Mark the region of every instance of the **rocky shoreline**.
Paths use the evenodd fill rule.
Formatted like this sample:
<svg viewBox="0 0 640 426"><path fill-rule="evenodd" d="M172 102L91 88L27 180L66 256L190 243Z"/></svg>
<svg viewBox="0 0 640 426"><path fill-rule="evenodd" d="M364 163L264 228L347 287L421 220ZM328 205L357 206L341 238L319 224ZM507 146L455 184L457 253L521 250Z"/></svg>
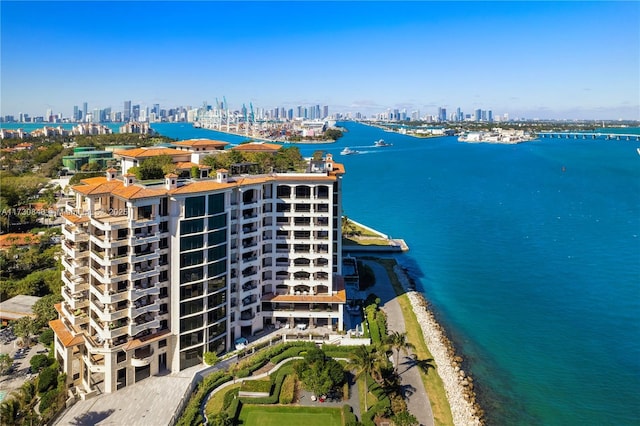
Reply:
<svg viewBox="0 0 640 426"><path fill-rule="evenodd" d="M437 366L437 370L443 382L446 394L451 408L454 425L466 426L471 425L476 425L480 426L485 424L483 411L477 402L474 387L473 378L461 368L463 359L456 353L453 344L446 335L445 331L436 320L427 302L421 293L416 291L413 281L402 267L396 265L394 269L397 276L406 293L422 329L425 342Z"/></svg>

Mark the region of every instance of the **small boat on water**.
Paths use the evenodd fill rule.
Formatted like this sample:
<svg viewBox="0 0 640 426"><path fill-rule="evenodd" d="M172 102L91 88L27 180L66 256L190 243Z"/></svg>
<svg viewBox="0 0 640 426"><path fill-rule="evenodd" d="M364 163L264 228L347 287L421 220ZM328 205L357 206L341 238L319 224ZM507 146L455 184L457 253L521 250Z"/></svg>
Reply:
<svg viewBox="0 0 640 426"><path fill-rule="evenodd" d="M383 139L379 139L378 141L374 142L374 146L377 147L386 147L394 145L392 144L386 143Z"/></svg>
<svg viewBox="0 0 640 426"><path fill-rule="evenodd" d="M640 154L640 148L637 148L637 152L639 156Z"/></svg>
<svg viewBox="0 0 640 426"><path fill-rule="evenodd" d="M343 155L347 155L360 154L360 151L355 150L351 150L349 147L345 147L341 152L340 154Z"/></svg>

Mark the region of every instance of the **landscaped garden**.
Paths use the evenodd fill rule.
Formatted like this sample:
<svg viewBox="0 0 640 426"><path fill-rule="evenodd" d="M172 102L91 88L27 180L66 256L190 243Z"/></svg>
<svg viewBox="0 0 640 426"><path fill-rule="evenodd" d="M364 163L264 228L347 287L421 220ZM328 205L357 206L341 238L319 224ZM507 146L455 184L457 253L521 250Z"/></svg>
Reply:
<svg viewBox="0 0 640 426"><path fill-rule="evenodd" d="M204 380L192 397L178 424L185 426L205 423L222 426L241 425L273 425L302 424L306 426L321 425L371 426L383 419L388 419L398 425L409 426L418 424L414 416L409 413L403 395L401 379L389 356L393 354L397 364L398 353L411 347L404 333L387 333L386 315L379 308L380 300L373 295L365 303L365 333L373 340L370 346L347 346L324 345L320 349L312 342L293 342L276 344L246 356L226 371L215 372ZM355 386L349 386L349 375L356 377ZM315 401L333 401L323 407ZM360 418L354 414L354 407Z"/></svg>

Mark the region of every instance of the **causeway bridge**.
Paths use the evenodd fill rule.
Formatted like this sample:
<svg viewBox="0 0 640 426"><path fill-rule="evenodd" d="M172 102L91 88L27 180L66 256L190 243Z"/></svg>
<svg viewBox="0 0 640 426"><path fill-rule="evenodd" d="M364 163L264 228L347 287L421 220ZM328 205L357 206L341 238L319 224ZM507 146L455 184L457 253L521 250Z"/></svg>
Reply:
<svg viewBox="0 0 640 426"><path fill-rule="evenodd" d="M597 139L602 140L625 141L640 141L640 134L625 134L601 132L541 132L537 134L537 139Z"/></svg>

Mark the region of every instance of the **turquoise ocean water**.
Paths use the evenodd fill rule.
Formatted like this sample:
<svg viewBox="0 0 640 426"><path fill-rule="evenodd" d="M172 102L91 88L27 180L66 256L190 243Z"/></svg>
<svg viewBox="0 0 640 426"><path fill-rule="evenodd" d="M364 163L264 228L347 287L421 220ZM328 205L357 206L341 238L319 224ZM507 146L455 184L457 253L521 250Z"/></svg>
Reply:
<svg viewBox="0 0 640 426"><path fill-rule="evenodd" d="M452 137L417 139L354 123L342 123L350 130L337 144L298 145L305 156L320 148L331 153L345 166L343 214L407 242L411 251L397 257L412 273L474 375L479 398L492 425L631 425L640 423L640 225L640 141L547 140L515 145L465 144ZM244 138L191 127L185 123L153 125L163 135L183 139L202 137L239 142ZM339 156L345 146L362 151L361 155ZM394 146L374 149L373 142L382 138Z"/></svg>

